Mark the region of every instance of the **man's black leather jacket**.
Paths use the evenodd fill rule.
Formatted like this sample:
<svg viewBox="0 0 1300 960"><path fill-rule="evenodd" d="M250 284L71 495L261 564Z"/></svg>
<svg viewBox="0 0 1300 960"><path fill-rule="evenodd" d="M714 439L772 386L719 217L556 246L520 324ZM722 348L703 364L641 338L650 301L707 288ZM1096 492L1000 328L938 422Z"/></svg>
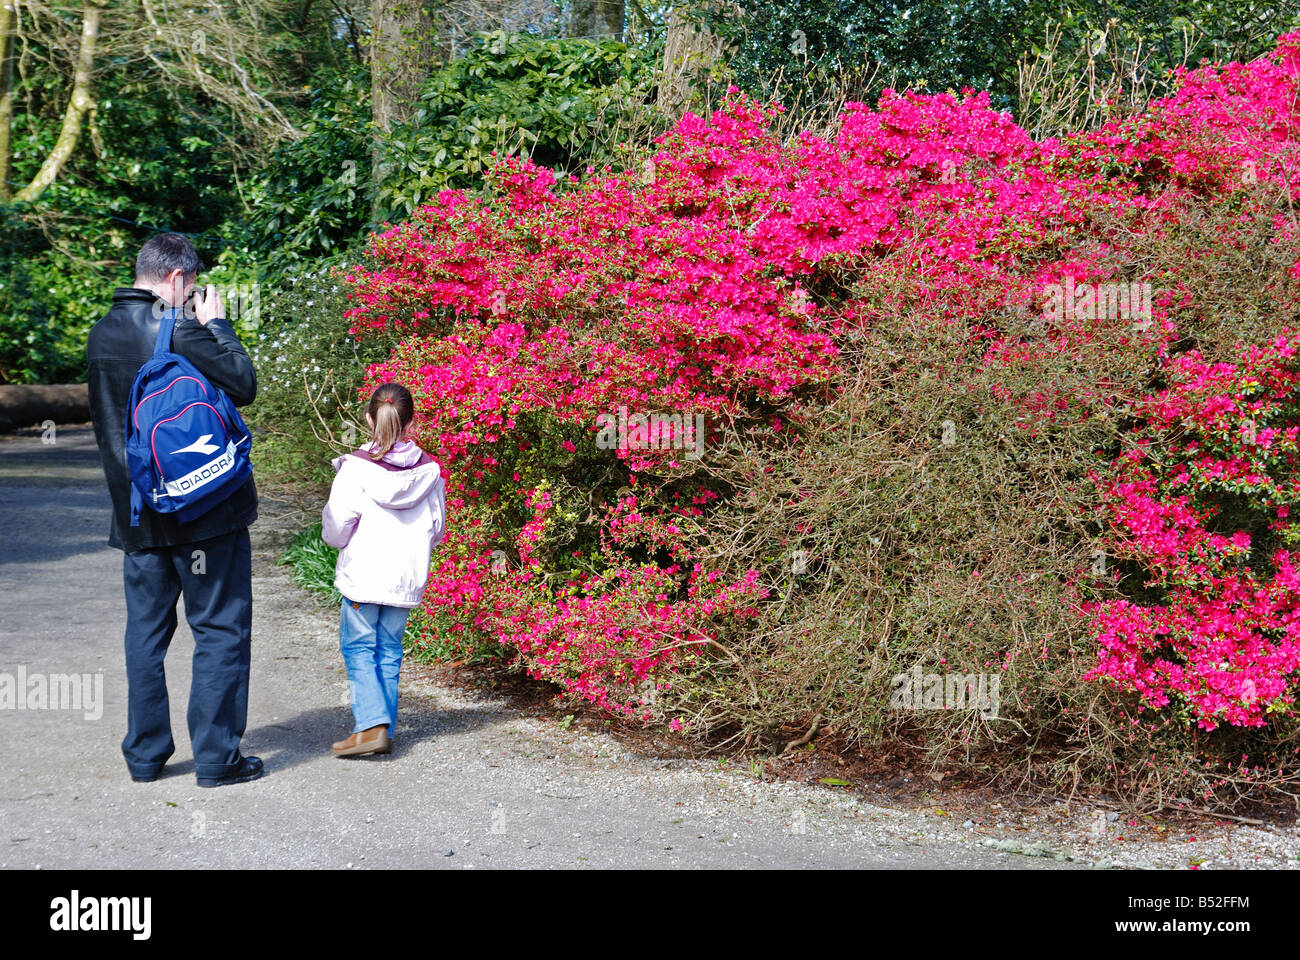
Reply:
<svg viewBox="0 0 1300 960"><path fill-rule="evenodd" d="M257 518L257 494L252 477L233 494L191 523L180 523L172 516L143 510L138 527L130 527L130 479L125 457L125 420L129 391L137 371L152 354L160 323L155 294L142 288L115 288L111 310L90 330L87 345L89 403L99 450L113 505L108 544L129 552L148 548L196 542L247 527ZM190 313L177 317L171 349L187 358L238 407L252 402L256 393L256 374L251 360L227 319L215 318L203 325Z"/></svg>

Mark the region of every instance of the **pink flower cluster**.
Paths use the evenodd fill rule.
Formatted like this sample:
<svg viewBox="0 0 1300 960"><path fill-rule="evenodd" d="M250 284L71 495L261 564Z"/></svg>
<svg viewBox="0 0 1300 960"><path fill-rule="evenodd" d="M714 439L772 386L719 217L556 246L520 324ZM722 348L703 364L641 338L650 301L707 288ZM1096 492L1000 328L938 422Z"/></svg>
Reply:
<svg viewBox="0 0 1300 960"><path fill-rule="evenodd" d="M1294 704L1295 673L1300 667L1300 597L1296 550L1300 531L1291 521L1291 508L1300 498L1297 446L1300 435L1300 365L1295 360L1300 334L1289 333L1266 345L1245 350L1239 363L1208 364L1193 352L1168 363L1171 386L1144 401L1137 412L1145 421L1132 450L1120 457L1110 475L1097 478L1103 495L1101 510L1111 556L1136 564L1144 574L1143 593L1156 592L1157 600L1116 600L1095 609L1103 655L1093 676L1105 676L1138 693L1153 708L1174 702L1205 730L1219 725L1262 726L1271 712L1289 712Z"/></svg>

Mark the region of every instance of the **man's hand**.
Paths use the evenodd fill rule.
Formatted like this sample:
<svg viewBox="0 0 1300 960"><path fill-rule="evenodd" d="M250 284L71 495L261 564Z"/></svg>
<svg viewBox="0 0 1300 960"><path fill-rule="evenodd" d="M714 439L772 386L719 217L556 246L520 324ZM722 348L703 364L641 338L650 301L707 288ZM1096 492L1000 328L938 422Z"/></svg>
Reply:
<svg viewBox="0 0 1300 960"><path fill-rule="evenodd" d="M224 308L216 287L210 284L205 287L205 292L200 292L197 288L194 292L194 311L198 322L202 325L206 325L209 320L216 318L224 318Z"/></svg>

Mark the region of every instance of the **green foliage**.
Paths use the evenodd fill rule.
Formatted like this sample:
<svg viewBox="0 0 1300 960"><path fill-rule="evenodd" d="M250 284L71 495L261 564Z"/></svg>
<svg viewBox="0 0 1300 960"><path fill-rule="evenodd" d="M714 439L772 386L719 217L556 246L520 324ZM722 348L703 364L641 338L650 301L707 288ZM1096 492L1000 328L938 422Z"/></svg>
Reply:
<svg viewBox="0 0 1300 960"><path fill-rule="evenodd" d="M787 105L819 102L839 96L866 97L885 85L936 93L965 86L989 90L994 108L1008 108L1016 104L1019 60L1046 52L1042 47L1049 22L1061 26L1061 51L1070 54L1085 49L1098 58L1106 43L1142 44L1147 74L1158 79L1182 62L1194 67L1202 59L1250 59L1272 48L1275 36L1300 27L1300 7L1245 0L998 0L977 4L948 0L921 5L891 0L800 0L774 5L757 0L740 0L746 17L704 13L715 30L734 41L733 81L750 92L778 93ZM869 68L880 68L869 85L865 81Z"/></svg>
<svg viewBox="0 0 1300 960"><path fill-rule="evenodd" d="M279 282L261 284L260 323L254 336L244 342L258 373L258 397L243 413L252 428L262 431L255 454L258 473L286 483L307 483L318 493L327 490L333 475L330 458L367 440L361 402L356 393L367 365L386 357L392 343L382 337L359 344L348 332L352 321L343 315L350 306L341 277L342 264L335 263L284 276Z"/></svg>
<svg viewBox="0 0 1300 960"><path fill-rule="evenodd" d="M652 63L643 52L613 40L543 38L494 32L480 35L464 56L431 75L423 86L420 109L408 124L396 127L382 143L376 201L379 220L405 216L444 188L476 188L492 153L521 153L546 166L571 173L588 164L599 165L613 158L613 144L600 135L612 119L646 123L650 108L644 106Z"/></svg>
<svg viewBox="0 0 1300 960"><path fill-rule="evenodd" d="M45 245L15 216L0 208L0 219L6 240L0 248L0 383L77 382L85 378L85 341L87 332L107 307L106 287L98 272Z"/></svg>
<svg viewBox="0 0 1300 960"><path fill-rule="evenodd" d="M649 55L615 41L552 39L498 32L479 35L462 57L432 74L424 84L419 112L373 143L368 77L362 69L338 75L314 91L302 138L281 145L249 188L250 215L244 228L249 248L256 254L263 277L272 282L354 247L380 221L402 219L445 187L476 188L493 151L526 153L544 165L567 170L608 160L614 153L611 122L645 120L649 110L640 108L651 73Z"/></svg>
<svg viewBox="0 0 1300 960"><path fill-rule="evenodd" d="M231 323L246 350L259 335L262 315L261 306L261 291L265 285L259 280L259 271L247 248L227 247L218 254L215 264L211 264L198 280L199 284L216 286L222 298L225 316Z"/></svg>
<svg viewBox="0 0 1300 960"><path fill-rule="evenodd" d="M849 83L849 96L861 96L851 88L866 65L879 65L892 85L936 92L968 86L991 91L995 107L1010 105L1018 47L1014 41L1032 5L1031 0L991 0L976 5L952 0L917 5L886 0L799 0L775 5L754 0L742 0L745 19L715 14L713 28L737 44L732 63L735 83L750 92L780 93L784 102L818 102L834 96Z"/></svg>
<svg viewBox="0 0 1300 960"><path fill-rule="evenodd" d="M1063 4L1036 0L1028 5L1017 44L1027 52L1038 53L1047 19L1060 23L1071 47L1087 44L1095 55L1100 56L1103 42L1136 42L1139 38L1149 55L1147 69L1158 76L1184 62L1193 68L1204 58L1217 61L1252 59L1274 48L1276 36L1300 27L1300 8L1285 4L1267 4L1254 0L1071 0Z"/></svg>
<svg viewBox="0 0 1300 960"><path fill-rule="evenodd" d="M326 544L321 538L322 524L317 523L295 535L287 548L277 561L279 565L290 564L292 568L291 580L309 592L318 595L323 601L338 607L343 599L333 583L339 550Z"/></svg>
<svg viewBox="0 0 1300 960"><path fill-rule="evenodd" d="M190 233L202 257L211 264L220 248L219 226L240 208L232 168L213 162L214 128L196 99L134 79L123 69L113 69L98 81L105 95L98 104L81 143L58 179L33 203L0 205L0 380L7 382L76 382L85 378L85 340L90 328L109 309L113 287L130 285L138 246L160 229ZM18 81L13 132L14 183L27 183L58 136L63 93L52 75L35 73Z"/></svg>
<svg viewBox="0 0 1300 960"><path fill-rule="evenodd" d="M370 90L365 72L359 69L330 79L313 93L303 138L281 144L249 189L250 214L244 226L250 249L256 252L263 277L271 281L340 252L359 239L370 221Z"/></svg>

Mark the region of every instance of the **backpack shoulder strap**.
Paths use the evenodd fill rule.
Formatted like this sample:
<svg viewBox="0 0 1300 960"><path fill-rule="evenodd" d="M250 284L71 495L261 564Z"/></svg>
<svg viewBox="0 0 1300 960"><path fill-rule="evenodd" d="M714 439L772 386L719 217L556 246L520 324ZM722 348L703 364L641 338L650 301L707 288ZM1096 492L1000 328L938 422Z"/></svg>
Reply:
<svg viewBox="0 0 1300 960"><path fill-rule="evenodd" d="M175 308L169 308L162 315L154 348L154 355L171 351L171 343L175 325L176 315L179 311Z"/></svg>

